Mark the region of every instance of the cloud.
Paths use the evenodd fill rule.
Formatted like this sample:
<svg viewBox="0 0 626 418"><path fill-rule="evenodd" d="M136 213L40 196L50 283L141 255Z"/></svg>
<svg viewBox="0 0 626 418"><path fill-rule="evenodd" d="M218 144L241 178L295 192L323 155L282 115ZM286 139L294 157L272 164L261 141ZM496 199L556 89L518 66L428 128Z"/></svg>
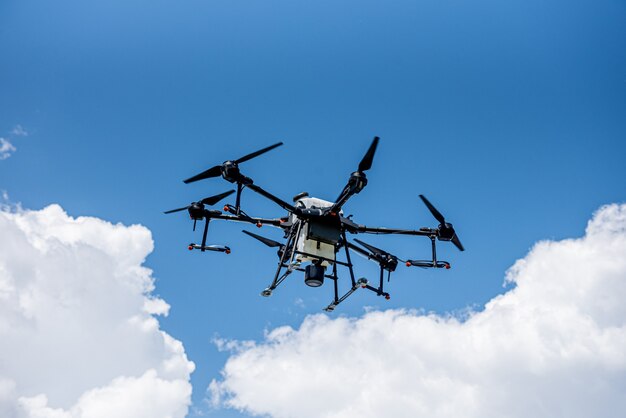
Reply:
<svg viewBox="0 0 626 418"><path fill-rule="evenodd" d="M90 217L71 218L56 204L37 211L7 210L6 204L0 212L0 349L0 416L14 418L85 418L112 417L183 418L190 404L191 386L188 379L195 366L187 358L182 344L160 329L156 315L167 315L170 305L153 295L154 283L151 270L143 266L144 258L154 249L150 231L139 225L125 226Z"/></svg>
<svg viewBox="0 0 626 418"><path fill-rule="evenodd" d="M11 132L12 135L17 136L27 136L30 134L19 124L15 126Z"/></svg>
<svg viewBox="0 0 626 418"><path fill-rule="evenodd" d="M222 380L210 383L209 392L214 404L278 418L295 417L361 418L386 416L398 418L407 417L621 417L626 408L626 211L626 204L602 207L590 221L583 238L540 242L522 259L517 261L506 274L506 282L513 285L510 290L487 303L483 311L470 314L465 320L404 310L371 311L359 318L330 318L322 314L307 317L299 329L283 327L272 330L261 343L231 344L234 350L222 372Z"/></svg>
<svg viewBox="0 0 626 418"><path fill-rule="evenodd" d="M0 137L0 160L8 159L11 155L11 153L16 151L16 148L7 139Z"/></svg>

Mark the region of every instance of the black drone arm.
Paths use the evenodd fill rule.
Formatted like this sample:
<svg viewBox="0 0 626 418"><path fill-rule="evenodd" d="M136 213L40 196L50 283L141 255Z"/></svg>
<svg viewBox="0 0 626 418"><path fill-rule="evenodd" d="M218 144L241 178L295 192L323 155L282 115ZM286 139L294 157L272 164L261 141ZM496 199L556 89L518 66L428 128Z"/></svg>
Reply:
<svg viewBox="0 0 626 418"><path fill-rule="evenodd" d="M372 254L369 252L353 244L354 243L346 242L347 246L349 249L354 251L370 259L374 258Z"/></svg>
<svg viewBox="0 0 626 418"><path fill-rule="evenodd" d="M250 184L245 187L250 189L272 201L277 204L282 208L292 213L297 211L295 207L286 202L274 195L268 192L262 188L254 184Z"/></svg>
<svg viewBox="0 0 626 418"><path fill-rule="evenodd" d="M422 228L419 230L414 230L402 229L379 227L370 227L363 225L358 225L354 228L354 232L360 233L383 234L411 235L414 236L425 236L438 235L438 230L429 228ZM346 231L352 232L347 227Z"/></svg>
<svg viewBox="0 0 626 418"><path fill-rule="evenodd" d="M269 225L278 227L282 227L283 221L280 219L274 219L254 217L242 217L234 215L228 215L220 213L206 213L209 211L205 211L205 217L213 219L219 219L232 221L250 223L254 223L258 225Z"/></svg>
<svg viewBox="0 0 626 418"><path fill-rule="evenodd" d="M329 210L331 212L338 212L347 201L354 195L359 193L367 184L367 179L365 173L365 171L369 170L372 166L374 156L379 141L379 137L374 137L373 141L359 164L357 171L352 173L347 183L333 205Z"/></svg>

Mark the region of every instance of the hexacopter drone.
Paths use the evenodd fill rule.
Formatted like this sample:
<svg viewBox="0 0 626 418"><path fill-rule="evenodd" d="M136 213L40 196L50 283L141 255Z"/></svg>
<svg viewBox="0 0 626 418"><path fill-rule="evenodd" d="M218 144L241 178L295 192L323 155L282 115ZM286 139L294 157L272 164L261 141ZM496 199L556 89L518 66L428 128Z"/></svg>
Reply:
<svg viewBox="0 0 626 418"><path fill-rule="evenodd" d="M464 249L453 227L435 207L421 194L420 198L439 223L437 228L423 227L417 230L365 226L355 223L350 216L344 218L342 208L349 198L358 193L367 185L366 171L371 168L379 138L375 137L356 170L352 173L346 185L334 203L309 196L305 191L293 197L293 206L256 185L253 180L240 172L238 165L280 146L280 142L237 159L224 162L185 180L184 184L204 179L221 176L226 180L237 185L235 205L226 204L223 211L206 209L205 205L211 206L235 192L234 190L200 200L184 207L163 212L170 213L187 210L196 227L196 221L206 220L201 244L189 243L188 250L214 251L230 253L230 247L218 245L206 245L209 222L215 219L252 223L258 227L269 225L281 228L284 232L285 243L280 243L245 230L243 232L270 247L278 248L278 267L270 285L262 291L260 295L268 297L294 271L303 271L305 284L312 287L322 286L325 278L334 281L334 299L324 310L331 311L360 287L374 292L389 299L391 295L383 290L385 270L388 282L392 272L396 270L399 261L411 266L426 268L450 268L449 262L436 259L436 240L451 241L460 251ZM432 255L431 260L403 260L394 255L355 238L356 244L347 240L347 233L396 234L428 237L431 241ZM288 216L272 219L249 216L241 209L241 195L245 187L269 199L288 212ZM350 250L366 257L379 265L380 273L378 287L371 286L366 278L355 279ZM352 288L339 297L337 265L348 267ZM337 256L343 250L346 260L339 260ZM330 267L331 273L326 272Z"/></svg>

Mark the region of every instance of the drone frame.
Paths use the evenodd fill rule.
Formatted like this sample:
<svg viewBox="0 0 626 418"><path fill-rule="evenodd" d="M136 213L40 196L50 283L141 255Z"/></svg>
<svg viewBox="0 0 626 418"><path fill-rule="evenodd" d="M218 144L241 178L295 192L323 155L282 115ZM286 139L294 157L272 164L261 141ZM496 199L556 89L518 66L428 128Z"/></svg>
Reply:
<svg viewBox="0 0 626 418"><path fill-rule="evenodd" d="M432 214L440 223L437 228L423 227L417 230L380 227L370 227L358 224L341 214L341 208L352 196L360 192L368 183L364 172L370 169L379 139L375 137L359 165L358 170L352 173L346 185L336 200L331 206L324 208L305 209L290 204L255 184L251 178L241 174L238 164L262 154L281 145L282 141L236 160L225 162L183 181L189 183L207 178L222 176L225 180L236 184L236 198L235 205L226 204L223 209L228 215L216 210L205 209L204 204L211 205L234 192L233 190L195 202L188 206L164 212L170 213L187 209L195 224L197 220L205 220L201 246L193 243L188 245L189 250L198 249L205 251L231 252L230 247L217 245L206 245L209 222L213 219L250 223L260 227L267 225L281 228L284 232L287 242L283 244L245 230L242 231L270 247L278 247L279 262L272 282L260 293L267 298L293 271L305 271L296 255L303 256L332 265L332 272L327 274L324 269L323 277L333 281L334 298L324 310L329 312L333 310L359 288L367 289L388 300L391 296L384 288L384 277L387 270L387 282L399 263L424 268L450 268L450 262L437 260L436 247L436 240L451 241L459 250L465 251L453 227L423 195L419 196ZM347 240L347 234L393 234L430 237L431 245L431 260L404 260L355 238L356 244ZM339 238L334 245L334 258L329 258L297 250L301 230L305 223L320 219L331 220L339 229ZM270 200L288 212L291 216L279 218L251 217L243 211L241 205L242 191L247 188ZM371 286L366 278L355 279L354 267L350 255L351 250L377 263L380 270L378 287ZM349 290L340 296L338 283L339 279L338 266L346 267L349 271L351 286ZM345 255L345 261L339 260L337 256L343 248Z"/></svg>

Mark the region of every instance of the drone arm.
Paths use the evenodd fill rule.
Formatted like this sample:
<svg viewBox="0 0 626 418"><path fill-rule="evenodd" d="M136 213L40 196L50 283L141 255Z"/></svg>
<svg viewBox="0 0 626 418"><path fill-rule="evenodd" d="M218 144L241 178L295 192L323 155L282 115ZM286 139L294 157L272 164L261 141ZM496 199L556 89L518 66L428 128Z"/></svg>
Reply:
<svg viewBox="0 0 626 418"><path fill-rule="evenodd" d="M265 197L277 204L282 208L290 212L296 212L296 208L283 200L270 193L258 186L254 184L250 184L246 186L252 190Z"/></svg>
<svg viewBox="0 0 626 418"><path fill-rule="evenodd" d="M373 254L368 251L361 248L352 243L348 242L346 244L349 249L354 251L360 254L369 259L375 258Z"/></svg>
<svg viewBox="0 0 626 418"><path fill-rule="evenodd" d="M334 204L333 205L330 210L332 212L338 212L349 198L353 196L354 194L358 193L355 188L352 181L349 182L344 188Z"/></svg>
<svg viewBox="0 0 626 418"><path fill-rule="evenodd" d="M380 234L395 234L402 235L425 236L438 235L438 231L436 229L424 228L417 230L398 229L394 228L374 227L370 227L363 225L359 225L355 228L355 232L365 233Z"/></svg>
<svg viewBox="0 0 626 418"><path fill-rule="evenodd" d="M359 164L357 171L352 173L346 185L337 199L330 209L329 212L338 212L351 196L359 193L367 184L367 180L365 172L371 168L375 152L379 141L379 137L374 137L373 141Z"/></svg>
<svg viewBox="0 0 626 418"><path fill-rule="evenodd" d="M253 222L259 225L265 225L265 224L278 227L281 227L282 223L281 219L275 219L261 218L255 217L243 218L233 215L218 214L220 215L211 215L211 218L232 221L249 223Z"/></svg>

